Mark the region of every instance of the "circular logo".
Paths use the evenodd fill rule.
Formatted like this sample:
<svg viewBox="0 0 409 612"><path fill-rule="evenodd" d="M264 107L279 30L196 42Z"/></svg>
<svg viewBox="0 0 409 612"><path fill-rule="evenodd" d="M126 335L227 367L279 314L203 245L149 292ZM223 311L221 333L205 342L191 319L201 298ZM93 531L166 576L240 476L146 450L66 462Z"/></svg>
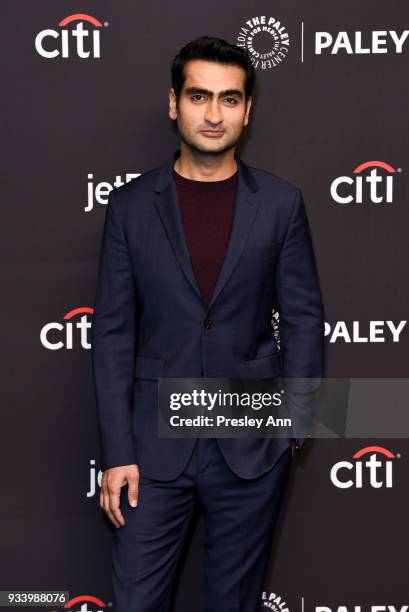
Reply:
<svg viewBox="0 0 409 612"><path fill-rule="evenodd" d="M242 27L237 37L237 46L245 47L248 52L254 67L259 69L264 70L276 67L282 63L286 57L289 49L289 35L284 25L273 17L261 16L249 18Z"/></svg>
<svg viewBox="0 0 409 612"><path fill-rule="evenodd" d="M282 597L272 592L263 591L261 599L261 609L271 610L274 612L290 612L286 602L284 601Z"/></svg>

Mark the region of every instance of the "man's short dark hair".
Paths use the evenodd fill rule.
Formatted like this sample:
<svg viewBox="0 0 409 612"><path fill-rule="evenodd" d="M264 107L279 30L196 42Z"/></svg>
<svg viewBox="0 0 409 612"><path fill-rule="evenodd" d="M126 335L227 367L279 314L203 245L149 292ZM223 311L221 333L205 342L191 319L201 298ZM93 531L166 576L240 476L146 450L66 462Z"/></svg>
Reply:
<svg viewBox="0 0 409 612"><path fill-rule="evenodd" d="M172 86L175 92L177 102L185 80L184 68L187 62L191 60L204 60L211 61L222 64L235 65L241 66L246 71L245 88L245 99L252 95L255 81L255 70L251 62L249 55L245 49L229 43L225 40L220 38L205 36L201 36L185 45L174 58L171 67Z"/></svg>

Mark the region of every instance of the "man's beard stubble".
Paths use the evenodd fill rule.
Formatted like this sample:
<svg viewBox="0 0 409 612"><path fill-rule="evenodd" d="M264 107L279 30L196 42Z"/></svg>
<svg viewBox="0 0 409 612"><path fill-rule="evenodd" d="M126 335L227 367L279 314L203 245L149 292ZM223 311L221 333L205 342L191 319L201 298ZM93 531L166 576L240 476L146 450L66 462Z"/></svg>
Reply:
<svg viewBox="0 0 409 612"><path fill-rule="evenodd" d="M194 151L211 156L216 156L224 154L227 151L234 148L240 137L241 133L239 133L238 137L233 140L229 140L222 145L221 148L215 149L207 149L206 147L202 147L198 142L196 142L188 137L181 128L179 123L179 119L178 117L176 123L177 125L178 133L181 139L185 144L188 147Z"/></svg>

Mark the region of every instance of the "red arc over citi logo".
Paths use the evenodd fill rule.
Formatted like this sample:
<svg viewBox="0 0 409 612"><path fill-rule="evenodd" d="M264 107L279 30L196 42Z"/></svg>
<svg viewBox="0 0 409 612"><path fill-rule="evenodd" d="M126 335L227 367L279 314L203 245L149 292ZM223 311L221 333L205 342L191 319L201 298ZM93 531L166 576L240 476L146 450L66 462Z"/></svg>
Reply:
<svg viewBox="0 0 409 612"><path fill-rule="evenodd" d="M393 464L394 460L400 456L381 446L367 446L356 452L352 458L356 461L339 461L333 465L330 472L331 483L338 488L344 489L351 488L363 488L365 485L373 488L392 488L393 484L392 476Z"/></svg>
<svg viewBox="0 0 409 612"><path fill-rule="evenodd" d="M369 201L375 204L385 204L393 202L393 188L394 182L397 172L401 172L400 168L396 169L387 162L373 160L362 163L353 170L353 176L340 176L334 179L331 184L330 191L332 197L335 202L339 204L350 204L354 203L358 204Z"/></svg>
<svg viewBox="0 0 409 612"><path fill-rule="evenodd" d="M71 599L64 605L64 609L72 610L70 612L76 612L78 609L78 612L102 612L103 609L107 607L105 603L100 599L96 597L89 595L82 595ZM93 604L92 608L88 608L88 603ZM81 604L81 608L73 607L78 605L77 604ZM97 606L97 609L94 608L94 605Z"/></svg>
<svg viewBox="0 0 409 612"><path fill-rule="evenodd" d="M39 32L35 39L35 48L39 55L47 59L53 59L59 56L63 58L67 58L71 55L75 55L83 59L101 57L100 42L100 29L104 24L94 17L84 13L77 13L68 16L61 20L58 24L61 30L45 29ZM94 27L93 29L84 27L84 23ZM75 27L67 27L74 23L76 22Z"/></svg>
<svg viewBox="0 0 409 612"><path fill-rule="evenodd" d="M88 331L92 325L87 316L95 311L90 307L78 307L67 312L63 318L65 324L61 323L57 321L48 323L43 326L40 333L40 340L43 346L49 350L70 349L74 349L74 330L77 330L76 335L75 343L79 343L82 348L86 349L90 349L91 345L88 341ZM79 320L72 320L79 315L82 315Z"/></svg>

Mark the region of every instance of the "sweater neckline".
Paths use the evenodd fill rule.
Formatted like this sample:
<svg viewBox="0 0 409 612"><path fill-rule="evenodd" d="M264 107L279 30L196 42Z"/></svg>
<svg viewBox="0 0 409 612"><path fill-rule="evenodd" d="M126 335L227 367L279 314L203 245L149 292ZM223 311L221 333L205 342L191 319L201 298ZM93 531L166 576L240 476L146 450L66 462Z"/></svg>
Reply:
<svg viewBox="0 0 409 612"><path fill-rule="evenodd" d="M213 181L200 181L186 178L181 175L173 168L172 170L174 179L176 184L184 188L188 188L192 190L199 191L206 191L227 190L232 188L236 184L238 176L238 168L235 173L229 177L225 179Z"/></svg>

